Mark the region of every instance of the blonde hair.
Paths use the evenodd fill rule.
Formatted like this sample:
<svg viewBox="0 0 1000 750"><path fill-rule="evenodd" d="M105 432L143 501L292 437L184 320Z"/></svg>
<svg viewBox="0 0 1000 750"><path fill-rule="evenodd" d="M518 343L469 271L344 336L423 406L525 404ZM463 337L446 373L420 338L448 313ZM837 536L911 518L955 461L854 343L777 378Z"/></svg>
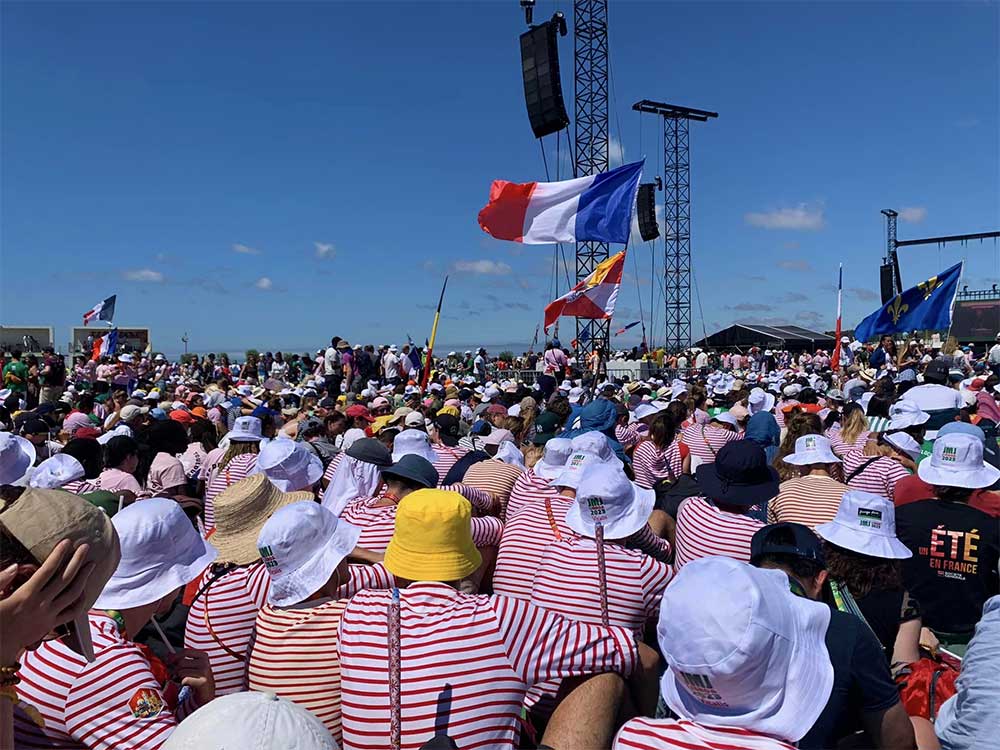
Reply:
<svg viewBox="0 0 1000 750"><path fill-rule="evenodd" d="M859 409L852 409L848 413L841 426L840 435L843 442L849 444L853 444L863 432L868 430L868 422L863 410Z"/></svg>

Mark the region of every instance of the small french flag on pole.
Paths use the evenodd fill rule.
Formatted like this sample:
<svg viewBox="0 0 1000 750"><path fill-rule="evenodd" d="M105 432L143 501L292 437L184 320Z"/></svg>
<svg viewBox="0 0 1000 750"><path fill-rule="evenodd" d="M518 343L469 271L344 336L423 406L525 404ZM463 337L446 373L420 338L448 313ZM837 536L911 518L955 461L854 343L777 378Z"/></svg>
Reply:
<svg viewBox="0 0 1000 750"><path fill-rule="evenodd" d="M604 173L558 182L513 183L498 179L492 183L488 204L479 212L478 221L485 232L498 239L534 244L588 241L623 243L628 242L636 196L644 161L639 161Z"/></svg>
<svg viewBox="0 0 1000 750"><path fill-rule="evenodd" d="M116 295L112 295L101 302L97 303L92 309L83 314L83 321L85 326L89 324L94 319L107 321L110 323L113 319L116 301Z"/></svg>

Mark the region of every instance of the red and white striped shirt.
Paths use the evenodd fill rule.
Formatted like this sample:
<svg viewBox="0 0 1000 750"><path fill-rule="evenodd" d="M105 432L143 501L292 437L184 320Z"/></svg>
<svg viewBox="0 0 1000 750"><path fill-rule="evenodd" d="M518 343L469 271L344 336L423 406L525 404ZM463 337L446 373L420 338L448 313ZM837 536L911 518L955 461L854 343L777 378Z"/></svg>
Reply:
<svg viewBox="0 0 1000 750"><path fill-rule="evenodd" d="M432 443L431 448L437 457L433 462L434 467L438 473L439 479L439 485L443 483L448 473L457 461L469 451L459 446L453 447L449 447L442 444L436 444Z"/></svg>
<svg viewBox="0 0 1000 750"><path fill-rule="evenodd" d="M552 543L578 536L565 522L566 512L575 501L562 495L545 496L540 502L527 505L508 518L504 526L493 577L493 588L496 593L527 600L531 598L531 583L547 547ZM648 525L624 541L626 547L638 550L660 561L668 560L672 549L668 541L656 536Z"/></svg>
<svg viewBox="0 0 1000 750"><path fill-rule="evenodd" d="M60 748L80 750L155 750L167 739L179 720L198 707L190 697L174 710L170 707L146 657L137 645L123 637L115 621L102 612L90 611L89 618L96 660L91 663L59 641L48 641L22 655L21 682L16 687L21 702L15 709L15 748ZM45 723L42 728L25 712L25 704L36 709Z"/></svg>
<svg viewBox="0 0 1000 750"><path fill-rule="evenodd" d="M397 504L378 505L382 498L359 498L349 503L340 516L344 520L360 528L362 532L357 543L362 548L375 552L384 552L394 534ZM503 527L499 519L491 516L471 518L472 537L477 547L491 547L499 544ZM458 492L469 500L474 509L482 512L491 508L494 502L488 493L462 484L444 486L440 489Z"/></svg>
<svg viewBox="0 0 1000 750"><path fill-rule="evenodd" d="M679 440L673 441L666 449L662 450L651 440L642 440L636 447L632 458L636 484L647 489L651 489L657 480L664 478L677 479L683 472L683 466L684 458L691 453L688 446Z"/></svg>
<svg viewBox="0 0 1000 750"><path fill-rule="evenodd" d="M265 604L271 580L262 561L251 565L238 567L213 579L213 569L206 570L198 580L197 589L200 593L192 602L185 628L185 647L203 651L208 654L214 677L217 696L240 691L244 688L247 651L253 632L254 621L260 608Z"/></svg>
<svg viewBox="0 0 1000 750"><path fill-rule="evenodd" d="M204 518L205 528L209 530L215 528L214 517L214 498L224 490L250 475L256 465L258 454L254 453L236 455L224 466L217 464L211 472L205 489L204 506Z"/></svg>
<svg viewBox="0 0 1000 750"><path fill-rule="evenodd" d="M682 566L696 559L715 555L728 557L749 563L751 539L754 533L765 524L746 515L736 514L721 510L704 497L696 496L687 498L681 502L678 510L675 537L675 572L679 571Z"/></svg>
<svg viewBox="0 0 1000 750"><path fill-rule="evenodd" d="M779 486L778 495L768 502L767 513L769 523L788 522L798 523L812 527L831 521L836 515L843 494L848 490L848 486L827 476L817 475L808 475L783 481Z"/></svg>
<svg viewBox="0 0 1000 750"><path fill-rule="evenodd" d="M686 720L636 718L627 722L619 731L613 743L613 750L794 750L795 746L778 739L740 728L702 725Z"/></svg>
<svg viewBox="0 0 1000 750"><path fill-rule="evenodd" d="M94 492L100 489L99 485L93 480L81 479L68 482L60 487L62 490L80 495Z"/></svg>
<svg viewBox="0 0 1000 750"><path fill-rule="evenodd" d="M786 425L786 415L785 408L800 403L794 399L784 400L786 399L780 399L777 403L774 410L774 415L777 423L780 429L784 429Z"/></svg>
<svg viewBox="0 0 1000 750"><path fill-rule="evenodd" d="M602 615L596 541L575 535L549 545L545 549L531 585L531 600L534 604L576 620L600 624ZM609 622L631 630L640 638L648 620L657 616L663 591L673 575L670 566L636 550L614 543L604 543Z"/></svg>
<svg viewBox="0 0 1000 750"><path fill-rule="evenodd" d="M341 459L345 455L343 451L339 452L332 458L325 471L323 477L324 486L328 485L332 480Z"/></svg>
<svg viewBox="0 0 1000 750"><path fill-rule="evenodd" d="M615 424L615 434L618 441L626 450L635 446L641 440L643 436L639 428L641 423L636 422L625 425Z"/></svg>
<svg viewBox="0 0 1000 750"><path fill-rule="evenodd" d="M624 628L606 628L564 618L521 600L500 596L466 595L438 582L416 582L400 592L402 748L418 748L441 728L463 749L514 747L522 702L529 687L539 682L608 671L629 675L635 666L638 651L632 633ZM391 594L383 591L363 591L351 600L341 618L340 633L343 721L343 747L347 750L387 746L389 736L390 711L388 682L387 609Z"/></svg>
<svg viewBox="0 0 1000 750"><path fill-rule="evenodd" d="M463 479L463 484L484 490L491 494L501 508L505 508L515 483L520 476L525 473L525 469L493 459L482 461L470 466Z"/></svg>
<svg viewBox="0 0 1000 750"><path fill-rule="evenodd" d="M728 442L741 439L741 433L708 425L694 424L681 430L681 440L690 450L692 455L707 463L714 462L716 453Z"/></svg>
<svg viewBox="0 0 1000 750"><path fill-rule="evenodd" d="M575 501L563 495L543 496L539 502L526 505L514 513L508 515L504 525L493 576L493 589L496 593L527 600L531 598L531 583L547 546L559 539L572 537L576 533L565 524L566 513Z"/></svg>
<svg viewBox="0 0 1000 750"><path fill-rule="evenodd" d="M911 475L904 467L890 457L884 456L873 457L865 455L862 451L854 451L844 456L842 467L846 483L850 488L876 494L890 499L894 497L895 483ZM855 475L848 479L851 474Z"/></svg>
<svg viewBox="0 0 1000 750"><path fill-rule="evenodd" d="M342 613L353 595L362 589L389 588L395 584L394 577L380 564L371 566L351 565L349 581L339 588L337 598L306 602L285 608L265 604L257 615L247 674L249 689L274 693L306 708L322 721L337 742L341 741L340 668L338 649L338 630Z"/></svg>
<svg viewBox="0 0 1000 750"><path fill-rule="evenodd" d="M518 478L513 487L506 508L506 519L510 517L526 506L537 503L546 497L557 497L558 493L557 489L551 485L549 480L538 476L531 469Z"/></svg>
<svg viewBox="0 0 1000 750"><path fill-rule="evenodd" d="M832 429L825 432L830 441L832 450L837 456L842 458L851 452L863 450L871 434L868 430L863 430L852 443L845 442L839 429Z"/></svg>

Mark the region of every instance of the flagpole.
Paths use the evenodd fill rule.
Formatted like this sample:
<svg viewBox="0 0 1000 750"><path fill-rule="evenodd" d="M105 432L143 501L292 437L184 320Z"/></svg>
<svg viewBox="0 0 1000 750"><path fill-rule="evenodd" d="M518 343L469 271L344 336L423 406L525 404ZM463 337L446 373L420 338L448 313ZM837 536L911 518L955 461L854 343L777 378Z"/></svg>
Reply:
<svg viewBox="0 0 1000 750"><path fill-rule="evenodd" d="M445 292L448 280L448 276L446 275L441 292L432 327L431 335L429 341L424 373L421 382L421 389L425 389L429 381L433 358L433 350Z"/></svg>
<svg viewBox="0 0 1000 750"><path fill-rule="evenodd" d="M835 330L835 344L833 356L831 362L831 369L836 377L839 373L839 368L841 355L842 317L842 263L840 263L839 268L837 298L837 316Z"/></svg>

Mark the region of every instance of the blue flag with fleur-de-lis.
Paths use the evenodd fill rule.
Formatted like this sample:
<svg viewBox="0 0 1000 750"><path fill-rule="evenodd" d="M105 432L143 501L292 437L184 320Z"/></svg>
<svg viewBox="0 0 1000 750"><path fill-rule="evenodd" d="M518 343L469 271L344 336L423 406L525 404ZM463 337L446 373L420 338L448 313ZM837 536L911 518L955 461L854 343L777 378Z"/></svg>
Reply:
<svg viewBox="0 0 1000 750"><path fill-rule="evenodd" d="M954 303L964 264L960 262L941 273L902 292L863 320L854 330L854 336L859 341L866 341L881 335L922 330L943 331L950 328Z"/></svg>

